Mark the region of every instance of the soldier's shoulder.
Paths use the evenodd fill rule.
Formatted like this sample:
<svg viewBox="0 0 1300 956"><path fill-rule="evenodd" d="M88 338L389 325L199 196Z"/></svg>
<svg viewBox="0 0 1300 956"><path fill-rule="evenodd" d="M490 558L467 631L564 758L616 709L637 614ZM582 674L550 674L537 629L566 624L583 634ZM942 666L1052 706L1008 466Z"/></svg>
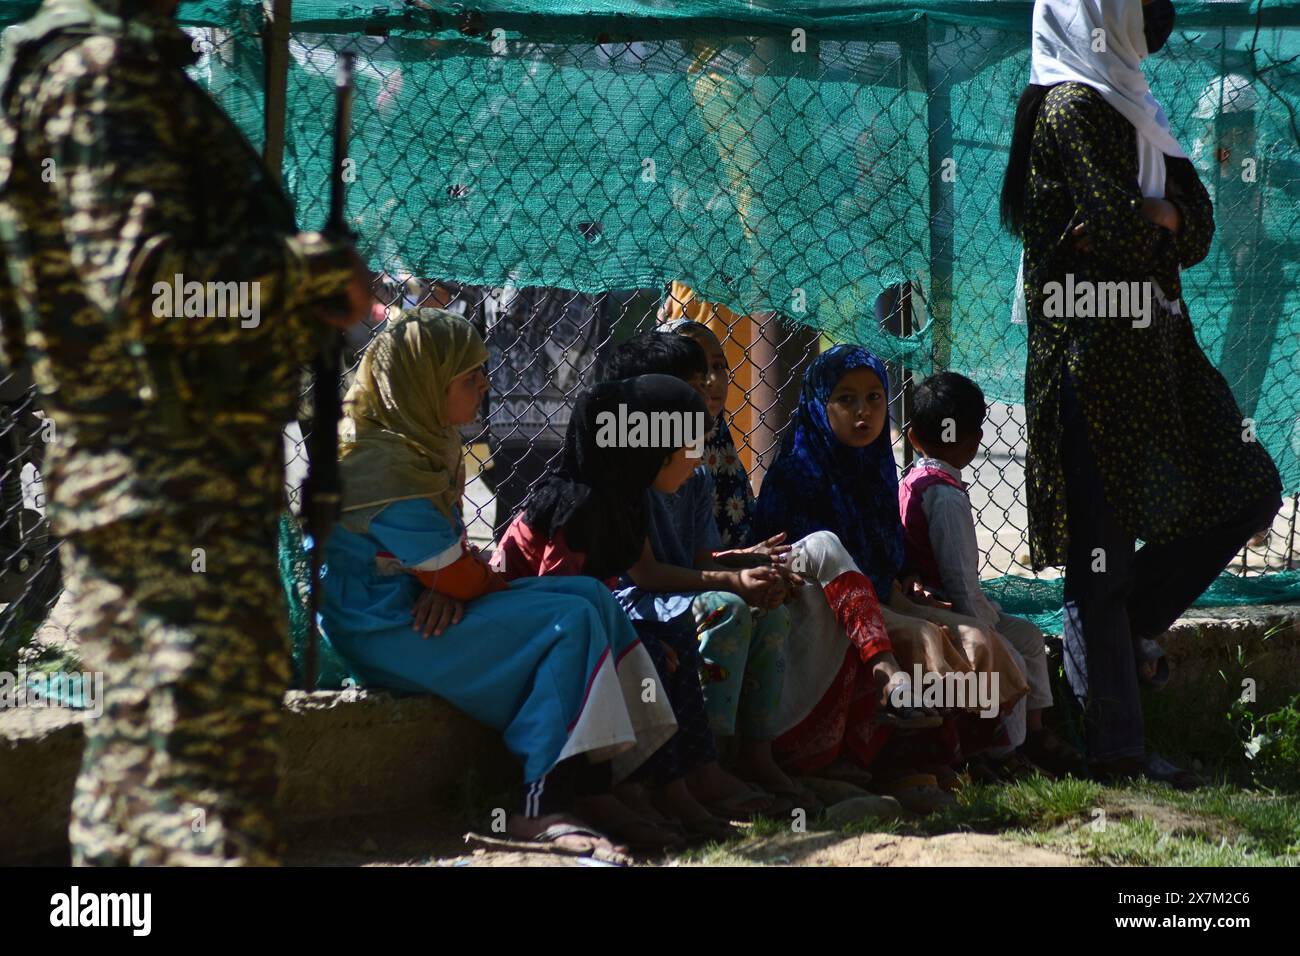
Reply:
<svg viewBox="0 0 1300 956"><path fill-rule="evenodd" d="M49 43L57 43L37 76L31 78L38 88L38 94L57 96L71 89L97 85L95 81L101 81L106 89L109 80L126 80L137 74L142 64L137 45L121 37L104 34L92 34L83 36L50 39Z"/></svg>
<svg viewBox="0 0 1300 956"><path fill-rule="evenodd" d="M107 75L131 59L130 46L119 37L99 34L71 39L62 44L63 48L49 61L44 73L43 82L65 82L86 76Z"/></svg>

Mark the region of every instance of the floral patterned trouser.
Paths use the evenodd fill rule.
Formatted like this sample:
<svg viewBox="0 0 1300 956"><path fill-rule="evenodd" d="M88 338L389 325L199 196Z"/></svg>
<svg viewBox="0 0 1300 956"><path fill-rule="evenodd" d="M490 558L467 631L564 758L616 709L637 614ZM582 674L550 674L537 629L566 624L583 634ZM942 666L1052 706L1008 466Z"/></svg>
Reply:
<svg viewBox="0 0 1300 956"><path fill-rule="evenodd" d="M692 604L702 660L701 677L710 726L715 735L727 736L734 735L757 740L773 740L779 731L775 720L784 682L787 642L791 620L786 606L766 611L749 607L740 596L727 592L705 592L697 596Z"/></svg>

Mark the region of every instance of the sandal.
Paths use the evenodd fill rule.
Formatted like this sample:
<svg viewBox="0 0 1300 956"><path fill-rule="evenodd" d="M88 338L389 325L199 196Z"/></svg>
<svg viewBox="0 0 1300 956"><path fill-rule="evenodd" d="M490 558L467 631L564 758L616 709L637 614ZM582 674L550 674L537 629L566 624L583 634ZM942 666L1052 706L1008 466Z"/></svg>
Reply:
<svg viewBox="0 0 1300 956"><path fill-rule="evenodd" d="M1179 768L1156 753L1151 753L1143 757L1130 757L1107 761L1093 761L1090 765L1091 776L1096 781L1109 785L1126 783L1136 778L1142 778L1167 785L1175 789L1183 791L1197 789L1205 785L1205 781L1195 773Z"/></svg>
<svg viewBox="0 0 1300 956"><path fill-rule="evenodd" d="M610 836L625 844L632 850L644 853L666 852L683 849L687 844L687 836L675 822L660 823L640 815L630 814L628 818L618 821L605 821L603 825Z"/></svg>
<svg viewBox="0 0 1300 956"><path fill-rule="evenodd" d="M871 773L854 765L846 760L841 759L820 770L814 776L819 778L847 783L868 791L873 778Z"/></svg>
<svg viewBox="0 0 1300 956"><path fill-rule="evenodd" d="M1206 786L1207 781L1192 771L1180 768L1166 760L1159 753L1151 752L1145 758L1142 769L1142 775L1148 779L1165 784L1180 791L1194 790Z"/></svg>
<svg viewBox="0 0 1300 956"><path fill-rule="evenodd" d="M958 792L971 783L971 779L964 774L959 773L947 766L923 767L923 772L935 776L938 787L942 790L951 793Z"/></svg>
<svg viewBox="0 0 1300 956"><path fill-rule="evenodd" d="M1003 775L995 764L983 755L977 755L968 759L964 768L966 773L973 782L989 785L1001 784L1009 782L1009 778Z"/></svg>
<svg viewBox="0 0 1300 956"><path fill-rule="evenodd" d="M924 815L953 807L958 803L952 794L940 789L936 778L931 774L911 774L899 778L881 787L885 795L894 797L902 807L914 813Z"/></svg>
<svg viewBox="0 0 1300 956"><path fill-rule="evenodd" d="M812 791L797 784L793 786L769 786L768 789L774 797L774 805L762 814L767 817L787 819L795 809L803 809L808 816L815 816L825 808L820 798Z"/></svg>
<svg viewBox="0 0 1300 956"><path fill-rule="evenodd" d="M1050 777L1072 776L1082 778L1087 775L1087 762L1079 751L1050 729L1044 728L1036 732L1028 735L1019 750L1024 757Z"/></svg>
<svg viewBox="0 0 1300 956"><path fill-rule="evenodd" d="M472 832L465 833L463 838L466 843L479 843L490 849L507 849L525 852L537 852L578 857L586 857L616 866L626 866L632 862L630 857L616 848L608 836L590 827L579 824L556 823L531 839L486 836ZM585 848L579 849L557 843L561 838L573 836L587 838L592 842Z"/></svg>
<svg viewBox="0 0 1300 956"><path fill-rule="evenodd" d="M775 802L770 794L761 788L753 787L750 791L708 802L699 801L710 813L721 819L747 821L758 815L764 815L772 811Z"/></svg>
<svg viewBox="0 0 1300 956"><path fill-rule="evenodd" d="M903 733L936 728L942 725L943 719L923 708L904 705L896 705L893 700L895 690L905 685L911 689L911 680L905 672L899 671L892 676L883 688L882 696L872 717L872 722L882 726L892 727L898 732Z"/></svg>
<svg viewBox="0 0 1300 956"><path fill-rule="evenodd" d="M1009 782L1014 782L1031 777L1042 772L1036 766L1017 751L1013 750L1010 754L1000 758L990 758L990 762L1001 776Z"/></svg>
<svg viewBox="0 0 1300 956"><path fill-rule="evenodd" d="M583 819L591 819L607 833L637 852L652 853L682 849L685 845L684 835L668 822L660 822L649 818L642 813L618 801L612 811L608 806L592 805L594 801L578 801L574 808L576 813Z"/></svg>

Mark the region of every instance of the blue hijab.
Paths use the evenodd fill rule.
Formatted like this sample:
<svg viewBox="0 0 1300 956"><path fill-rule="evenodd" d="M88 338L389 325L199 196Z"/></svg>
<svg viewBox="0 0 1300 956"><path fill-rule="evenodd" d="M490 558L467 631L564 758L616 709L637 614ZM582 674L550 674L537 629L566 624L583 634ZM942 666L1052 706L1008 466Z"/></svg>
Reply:
<svg viewBox="0 0 1300 956"><path fill-rule="evenodd" d="M879 377L888 402L890 381L884 364L864 348L853 345L838 345L817 357L805 373L798 411L775 461L764 477L755 515L756 540L761 540L784 530L792 542L820 530L834 531L862 571L871 581L882 603L886 601L903 560L903 538L899 512L897 468L893 456L888 418L879 436L867 447L855 448L842 444L832 433L826 405L841 377L854 370L867 367Z"/></svg>

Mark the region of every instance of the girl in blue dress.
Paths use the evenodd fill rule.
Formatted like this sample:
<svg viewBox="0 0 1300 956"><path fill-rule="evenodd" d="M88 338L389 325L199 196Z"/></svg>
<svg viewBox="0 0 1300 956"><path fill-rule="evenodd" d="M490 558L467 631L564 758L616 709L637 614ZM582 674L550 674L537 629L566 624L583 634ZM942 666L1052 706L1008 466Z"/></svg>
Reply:
<svg viewBox="0 0 1300 956"><path fill-rule="evenodd" d="M658 676L631 623L604 586L589 578L538 577L506 583L467 543L460 507L464 483L463 453L458 427L474 419L488 385L483 367L488 351L471 325L453 313L421 308L392 321L368 348L346 400L339 451L344 491L341 520L327 544L321 615L322 631L366 684L435 694L502 733L507 747L522 761L526 786L523 810L509 819L507 829L514 836L551 842L571 852L619 852L604 837L561 812L575 799L608 793L612 776L628 774L675 732L676 724L666 700L642 701L642 685Z"/></svg>

